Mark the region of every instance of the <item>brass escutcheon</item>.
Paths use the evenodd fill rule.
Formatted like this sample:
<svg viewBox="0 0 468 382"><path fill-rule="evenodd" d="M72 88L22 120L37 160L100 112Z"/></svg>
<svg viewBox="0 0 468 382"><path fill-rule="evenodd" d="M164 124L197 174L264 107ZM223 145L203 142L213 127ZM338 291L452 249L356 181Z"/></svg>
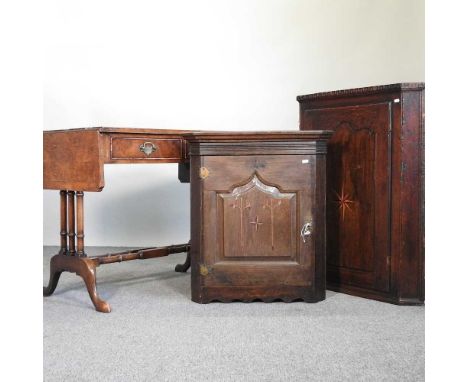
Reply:
<svg viewBox="0 0 468 382"><path fill-rule="evenodd" d="M157 148L153 143L149 142L145 142L139 146L139 150L145 154L147 156L151 155Z"/></svg>

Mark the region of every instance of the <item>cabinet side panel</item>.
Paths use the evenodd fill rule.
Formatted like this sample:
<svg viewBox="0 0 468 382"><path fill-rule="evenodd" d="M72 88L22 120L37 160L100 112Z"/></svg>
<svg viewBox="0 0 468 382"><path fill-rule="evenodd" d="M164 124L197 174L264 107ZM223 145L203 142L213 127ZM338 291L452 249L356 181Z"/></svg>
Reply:
<svg viewBox="0 0 468 382"><path fill-rule="evenodd" d="M326 155L316 155L316 169L315 192L315 201L313 204L314 227L315 241L315 289L318 293L323 292L322 298L325 299L326 281Z"/></svg>
<svg viewBox="0 0 468 382"><path fill-rule="evenodd" d="M402 93L401 144L400 183L400 218L399 225L401 238L399 247L398 296L401 302L415 303L424 301L424 239L423 235L424 223L424 160L424 145L423 92L416 91Z"/></svg>
<svg viewBox="0 0 468 382"><path fill-rule="evenodd" d="M192 300L196 302L202 302L202 298L201 291L202 287L201 283L203 281L200 276L200 258L203 244L202 239L202 235L203 235L201 222L203 210L202 197L202 189L203 183L199 176L202 158L198 156L190 156L190 208L191 230L190 248L191 262L191 290Z"/></svg>

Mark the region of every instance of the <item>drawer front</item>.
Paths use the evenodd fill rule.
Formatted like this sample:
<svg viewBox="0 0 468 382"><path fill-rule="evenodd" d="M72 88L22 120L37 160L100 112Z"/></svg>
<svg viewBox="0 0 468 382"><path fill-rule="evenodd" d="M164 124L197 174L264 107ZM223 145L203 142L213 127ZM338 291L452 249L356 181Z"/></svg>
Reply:
<svg viewBox="0 0 468 382"><path fill-rule="evenodd" d="M112 137L110 145L110 160L138 160L147 161L170 160L180 160L184 157L183 152L183 142L181 139L173 138L132 138Z"/></svg>

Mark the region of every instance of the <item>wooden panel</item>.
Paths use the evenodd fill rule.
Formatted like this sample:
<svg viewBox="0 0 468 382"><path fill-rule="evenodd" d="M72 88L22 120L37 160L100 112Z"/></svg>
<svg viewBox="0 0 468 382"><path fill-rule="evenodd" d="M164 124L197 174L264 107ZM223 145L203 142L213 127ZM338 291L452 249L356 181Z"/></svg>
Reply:
<svg viewBox="0 0 468 382"><path fill-rule="evenodd" d="M74 130L70 131L47 131L43 133L43 189L93 191L101 191L104 186L104 181L103 158L100 139L100 133L95 130Z"/></svg>
<svg viewBox="0 0 468 382"><path fill-rule="evenodd" d="M297 229L296 224L297 202L296 193L281 193L276 187L267 185L255 175L245 184L235 188L229 193L218 193L218 207L219 212L217 224L221 231L219 235L220 243L220 259L229 260L239 259L244 260L278 258L290 259L296 252L296 235ZM284 227L290 227L289 231Z"/></svg>
<svg viewBox="0 0 468 382"><path fill-rule="evenodd" d="M399 136L401 141L401 161L396 172L399 177L400 211L399 227L401 236L399 243L399 264L395 267L398 271L398 300L403 303L417 304L423 302L425 294L424 285L424 162L424 91L418 92L403 92L401 99L403 109L402 114L400 132Z"/></svg>
<svg viewBox="0 0 468 382"><path fill-rule="evenodd" d="M204 157L204 166L211 174L203 181L204 229L206 239L203 246L205 265L211 268L215 271L206 277L204 282L208 285L228 284L233 285L274 285L280 280L293 285L305 283L311 284L313 277L311 270L315 254L313 250L315 242L313 236L304 244L300 239L300 228L307 221L313 220L312 211L313 190L311 189L312 179L315 175L315 156L268 156L242 156L236 157L210 156ZM223 206L219 201L220 195L232 193L234 189L239 188L249 183L255 177L259 178L262 183L278 189L278 194L284 194L286 198L296 200L301 204L292 208L296 221L289 220L290 224L279 226L276 235L284 240L280 245L283 249L288 246L294 251L277 257L278 251L271 251L271 237L265 227L256 231L255 224L249 222L257 222L252 213L248 215L249 227L243 227L249 233L249 237L257 236L255 241L251 240L241 251L240 247L241 242L240 231L235 229L225 232L222 227L227 227L227 222L220 221L220 216L224 215ZM258 211L263 209L264 198L251 199L251 211ZM224 252L226 236L230 245L237 247L230 250L234 257L226 257ZM299 172L288 171L293 167L299 167ZM288 223L285 215L283 222ZM303 165L302 160L308 161ZM294 242L289 244L290 239Z"/></svg>
<svg viewBox="0 0 468 382"><path fill-rule="evenodd" d="M387 264L389 253L389 188L391 171L389 159L391 138L391 123L390 116L391 104L387 103L342 107L311 109L304 113L305 125L335 130L335 134L329 142L327 165L328 170L327 189L327 262L329 269L329 281L339 280L356 285L362 285L384 291L389 290L390 270Z"/></svg>
<svg viewBox="0 0 468 382"><path fill-rule="evenodd" d="M123 138L119 137L111 137L110 150L110 160L116 160L129 159L137 161L157 161L162 159L166 159L179 161L183 156L183 141L180 139L157 139L150 137L137 137L139 138L127 137ZM149 149L146 153L141 150L145 149Z"/></svg>

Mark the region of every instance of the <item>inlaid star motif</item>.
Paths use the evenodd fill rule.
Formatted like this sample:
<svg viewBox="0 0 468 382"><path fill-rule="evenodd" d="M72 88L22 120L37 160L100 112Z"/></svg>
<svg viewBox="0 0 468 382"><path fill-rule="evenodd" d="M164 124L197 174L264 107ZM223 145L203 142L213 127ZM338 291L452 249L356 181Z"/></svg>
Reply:
<svg viewBox="0 0 468 382"><path fill-rule="evenodd" d="M341 217L344 222L346 209L349 209L351 212L351 207L348 205L354 203L354 201L350 199L349 195L344 193L344 185L343 185L341 190L341 194L338 194L335 190L334 192L336 195L338 199L335 201L339 204L339 208L341 212Z"/></svg>

